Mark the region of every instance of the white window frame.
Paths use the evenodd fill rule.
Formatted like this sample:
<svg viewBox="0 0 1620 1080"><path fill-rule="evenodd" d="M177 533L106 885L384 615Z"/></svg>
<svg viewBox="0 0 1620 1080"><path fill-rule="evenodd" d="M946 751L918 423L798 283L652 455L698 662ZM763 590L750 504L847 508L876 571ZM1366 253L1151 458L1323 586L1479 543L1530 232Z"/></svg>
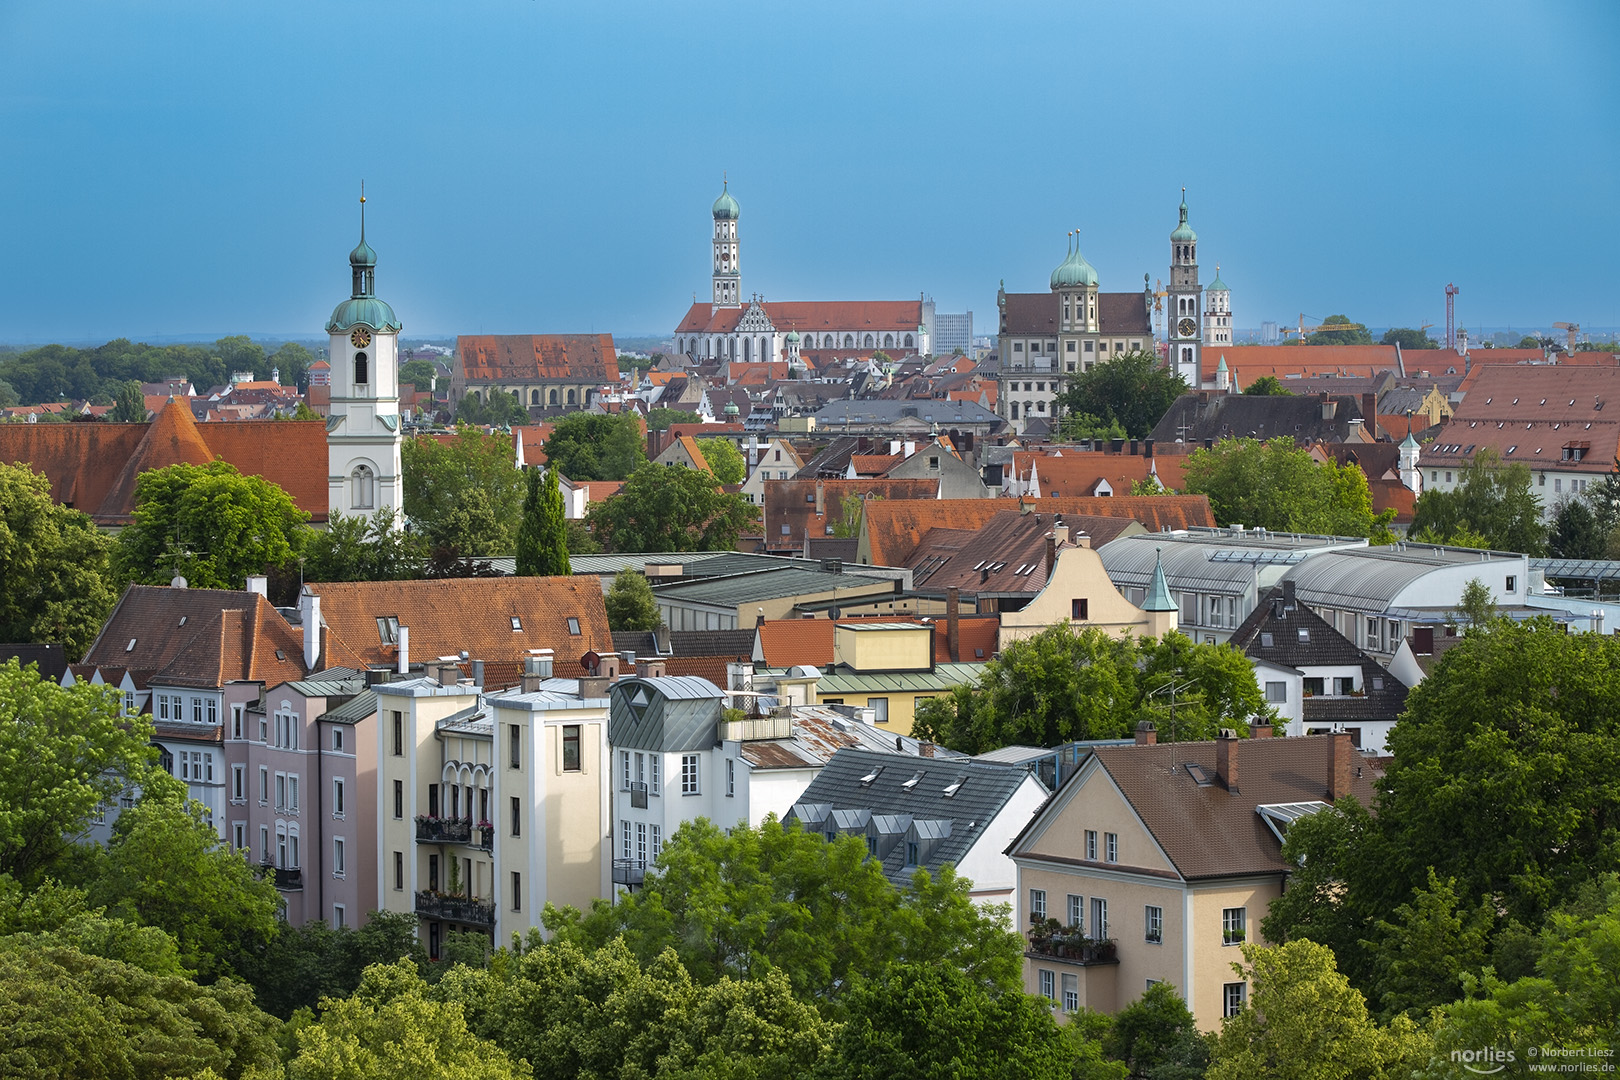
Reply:
<svg viewBox="0 0 1620 1080"><path fill-rule="evenodd" d="M1029 891L1030 911L1032 922L1046 919L1048 915L1047 900L1047 893L1045 889L1039 889L1031 888Z"/></svg>
<svg viewBox="0 0 1620 1080"><path fill-rule="evenodd" d="M1148 943L1163 944L1163 908L1155 905L1145 905L1144 940Z"/></svg>
<svg viewBox="0 0 1620 1080"><path fill-rule="evenodd" d="M684 754L681 761L681 792L683 796L701 795L701 777L700 766L701 756L697 754Z"/></svg>
<svg viewBox="0 0 1620 1080"><path fill-rule="evenodd" d="M1223 939L1223 946L1242 945L1246 939L1246 907L1224 908L1222 917Z"/></svg>

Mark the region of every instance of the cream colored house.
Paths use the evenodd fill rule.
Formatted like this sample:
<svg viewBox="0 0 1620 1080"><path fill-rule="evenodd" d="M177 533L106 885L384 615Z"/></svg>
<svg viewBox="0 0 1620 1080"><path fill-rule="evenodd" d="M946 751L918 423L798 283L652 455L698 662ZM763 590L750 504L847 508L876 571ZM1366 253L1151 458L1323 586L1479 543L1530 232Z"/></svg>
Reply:
<svg viewBox="0 0 1620 1080"><path fill-rule="evenodd" d="M378 685L378 909L416 913L429 955L436 957L449 930L483 931L499 944L538 926L546 901L583 907L611 892L609 855L606 844L608 822L607 679L550 679L550 657L529 660L521 687L485 696L450 664L432 670L435 676Z"/></svg>
<svg viewBox="0 0 1620 1080"><path fill-rule="evenodd" d="M1254 738L1157 745L1149 724L1132 745L1098 748L1007 849L1019 871L1016 915L1029 940L1025 962L1025 990L1046 998L1065 1015L1082 1007L1115 1013L1156 982L1170 982L1185 1000L1202 1030L1213 1030L1246 1002L1250 987L1233 971L1242 941L1258 939L1260 921L1283 888L1291 868L1281 857L1281 841L1292 819L1329 809L1330 801L1347 793L1369 804L1373 793L1370 767L1344 734L1272 740L1269 726L1256 725Z"/></svg>
<svg viewBox="0 0 1620 1080"><path fill-rule="evenodd" d="M1083 535L1071 542L1068 528L1058 523L1049 535L1055 546L1055 556L1045 587L1020 609L1001 611L1000 646L1034 635L1053 625L1067 624L1077 629L1096 627L1118 634L1159 637L1177 627L1177 611L1165 583L1162 567L1156 566L1152 583L1140 607L1128 600L1114 584L1098 554Z"/></svg>

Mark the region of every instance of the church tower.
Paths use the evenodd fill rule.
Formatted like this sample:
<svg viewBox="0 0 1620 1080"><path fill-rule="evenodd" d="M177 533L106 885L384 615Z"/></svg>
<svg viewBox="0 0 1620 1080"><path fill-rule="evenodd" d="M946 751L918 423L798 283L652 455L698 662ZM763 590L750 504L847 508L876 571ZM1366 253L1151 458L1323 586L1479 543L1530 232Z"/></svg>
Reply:
<svg viewBox="0 0 1620 1080"><path fill-rule="evenodd" d="M722 195L713 204L712 213L714 228L713 240L712 307L740 307L740 270L738 248L737 227L740 211L737 201L729 194L728 185L723 183Z"/></svg>
<svg viewBox="0 0 1620 1080"><path fill-rule="evenodd" d="M1217 262L1215 278L1205 291L1204 335L1203 342L1206 347L1232 345L1232 328L1229 289L1220 276L1220 268Z"/></svg>
<svg viewBox="0 0 1620 1080"><path fill-rule="evenodd" d="M384 508L403 514L400 414L398 396L398 334L402 327L390 305L375 296L376 254L365 241L363 194L361 198L361 242L350 254L352 295L335 308L326 328L330 336L328 359L331 365L331 404L326 428L329 453L329 514L370 516Z"/></svg>
<svg viewBox="0 0 1620 1080"><path fill-rule="evenodd" d="M1189 224L1184 188L1179 213L1179 224L1171 234L1172 256L1168 288L1169 316L1168 336L1170 369L1185 378L1191 389L1200 386L1200 348L1201 344L1200 287L1196 252L1197 236Z"/></svg>

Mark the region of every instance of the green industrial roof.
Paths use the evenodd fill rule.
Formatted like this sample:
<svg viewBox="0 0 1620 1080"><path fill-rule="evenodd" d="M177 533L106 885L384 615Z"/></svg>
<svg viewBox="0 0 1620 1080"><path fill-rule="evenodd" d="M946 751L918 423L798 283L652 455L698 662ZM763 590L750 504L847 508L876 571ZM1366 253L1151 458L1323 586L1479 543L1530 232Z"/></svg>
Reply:
<svg viewBox="0 0 1620 1080"><path fill-rule="evenodd" d="M817 685L817 695L824 696L851 693L922 692L945 690L958 686L977 683L985 669L984 664L952 663L940 663L932 672L862 673L842 671L822 676Z"/></svg>

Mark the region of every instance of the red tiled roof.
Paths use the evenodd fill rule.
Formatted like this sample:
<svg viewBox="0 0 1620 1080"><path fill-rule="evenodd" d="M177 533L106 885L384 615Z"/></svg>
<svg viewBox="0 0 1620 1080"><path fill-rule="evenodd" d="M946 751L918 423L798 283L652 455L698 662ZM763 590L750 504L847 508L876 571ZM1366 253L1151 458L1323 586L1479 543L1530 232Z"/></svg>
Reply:
<svg viewBox="0 0 1620 1080"><path fill-rule="evenodd" d="M894 500L868 501L863 526L871 565L904 566L930 528L980 529L996 515L1009 509L1010 499ZM1149 531L1205 526L1214 527L1216 523L1206 496L1167 495L1150 497L1052 498L1037 503L1042 512L1135 519Z"/></svg>
<svg viewBox="0 0 1620 1080"><path fill-rule="evenodd" d="M218 686L233 680L264 681L270 685L306 674L302 661L302 638L261 595L245 591L172 588L135 585L128 587L82 662L108 671L115 668L141 672L141 679L158 679L183 685Z"/></svg>
<svg viewBox="0 0 1620 1080"><path fill-rule="evenodd" d="M1179 490L1183 486L1186 456L1174 454L1161 454L1153 458L1105 452L1064 449L1061 453L1015 452L1014 459L1017 481L1027 481L1033 469L1039 482L1039 492L1032 497L1045 499L1064 496L1083 497L1096 496L1101 481L1106 480L1114 496L1130 495L1132 484L1144 481L1151 475L1156 475L1161 485L1169 491Z"/></svg>
<svg viewBox="0 0 1620 1080"><path fill-rule="evenodd" d="M827 528L843 521L843 500L852 494L864 498L868 507L887 502L937 501L940 483L935 479L808 479L768 480L764 482L764 536L767 549L778 550L802 546L807 533L812 538L827 536ZM817 503L818 487L820 491L820 512Z"/></svg>
<svg viewBox="0 0 1620 1080"><path fill-rule="evenodd" d="M525 463L531 465L544 464L547 460L543 447L545 442L550 436L555 427L554 423L543 423L535 425L520 425L512 429L515 436L521 439Z"/></svg>
<svg viewBox="0 0 1620 1080"><path fill-rule="evenodd" d="M1005 333L1010 336L1057 334L1060 326L1060 298L1057 292L1040 293L1006 293ZM1098 335L1149 335L1151 330L1143 295L1139 292L1098 292Z"/></svg>
<svg viewBox="0 0 1620 1080"><path fill-rule="evenodd" d="M1271 376L1282 379L1292 376L1346 375L1365 378L1384 371L1399 371L1395 346L1373 345L1346 345L1314 346L1294 345L1257 346L1228 345L1207 347L1202 350L1203 379L1212 379L1221 359L1225 357L1231 377L1244 387L1263 376ZM1433 356L1433 352L1426 350L1419 354L1405 353L1410 369L1413 355ZM1422 366L1433 371L1437 362L1429 359Z"/></svg>
<svg viewBox="0 0 1620 1080"><path fill-rule="evenodd" d="M1495 450L1505 463L1523 463L1531 467L1601 474L1608 472L1620 449L1620 405L1612 400L1620 396L1620 366L1560 365L1487 365L1474 368L1464 382L1465 395L1452 418L1438 428L1434 440L1421 449L1420 464L1458 467L1486 448ZM1564 460L1566 446L1581 449L1581 461Z"/></svg>
<svg viewBox="0 0 1620 1080"><path fill-rule="evenodd" d="M761 303L777 332L797 331L916 332L922 320L921 301L771 301ZM729 333L734 331L746 308L730 306L712 310L709 303L694 303L676 328L676 333Z"/></svg>
<svg viewBox="0 0 1620 1080"><path fill-rule="evenodd" d="M620 376L611 334L553 334L549 335L487 335L461 336L456 339L461 378L466 381L539 380L570 379L585 381L618 382Z"/></svg>

